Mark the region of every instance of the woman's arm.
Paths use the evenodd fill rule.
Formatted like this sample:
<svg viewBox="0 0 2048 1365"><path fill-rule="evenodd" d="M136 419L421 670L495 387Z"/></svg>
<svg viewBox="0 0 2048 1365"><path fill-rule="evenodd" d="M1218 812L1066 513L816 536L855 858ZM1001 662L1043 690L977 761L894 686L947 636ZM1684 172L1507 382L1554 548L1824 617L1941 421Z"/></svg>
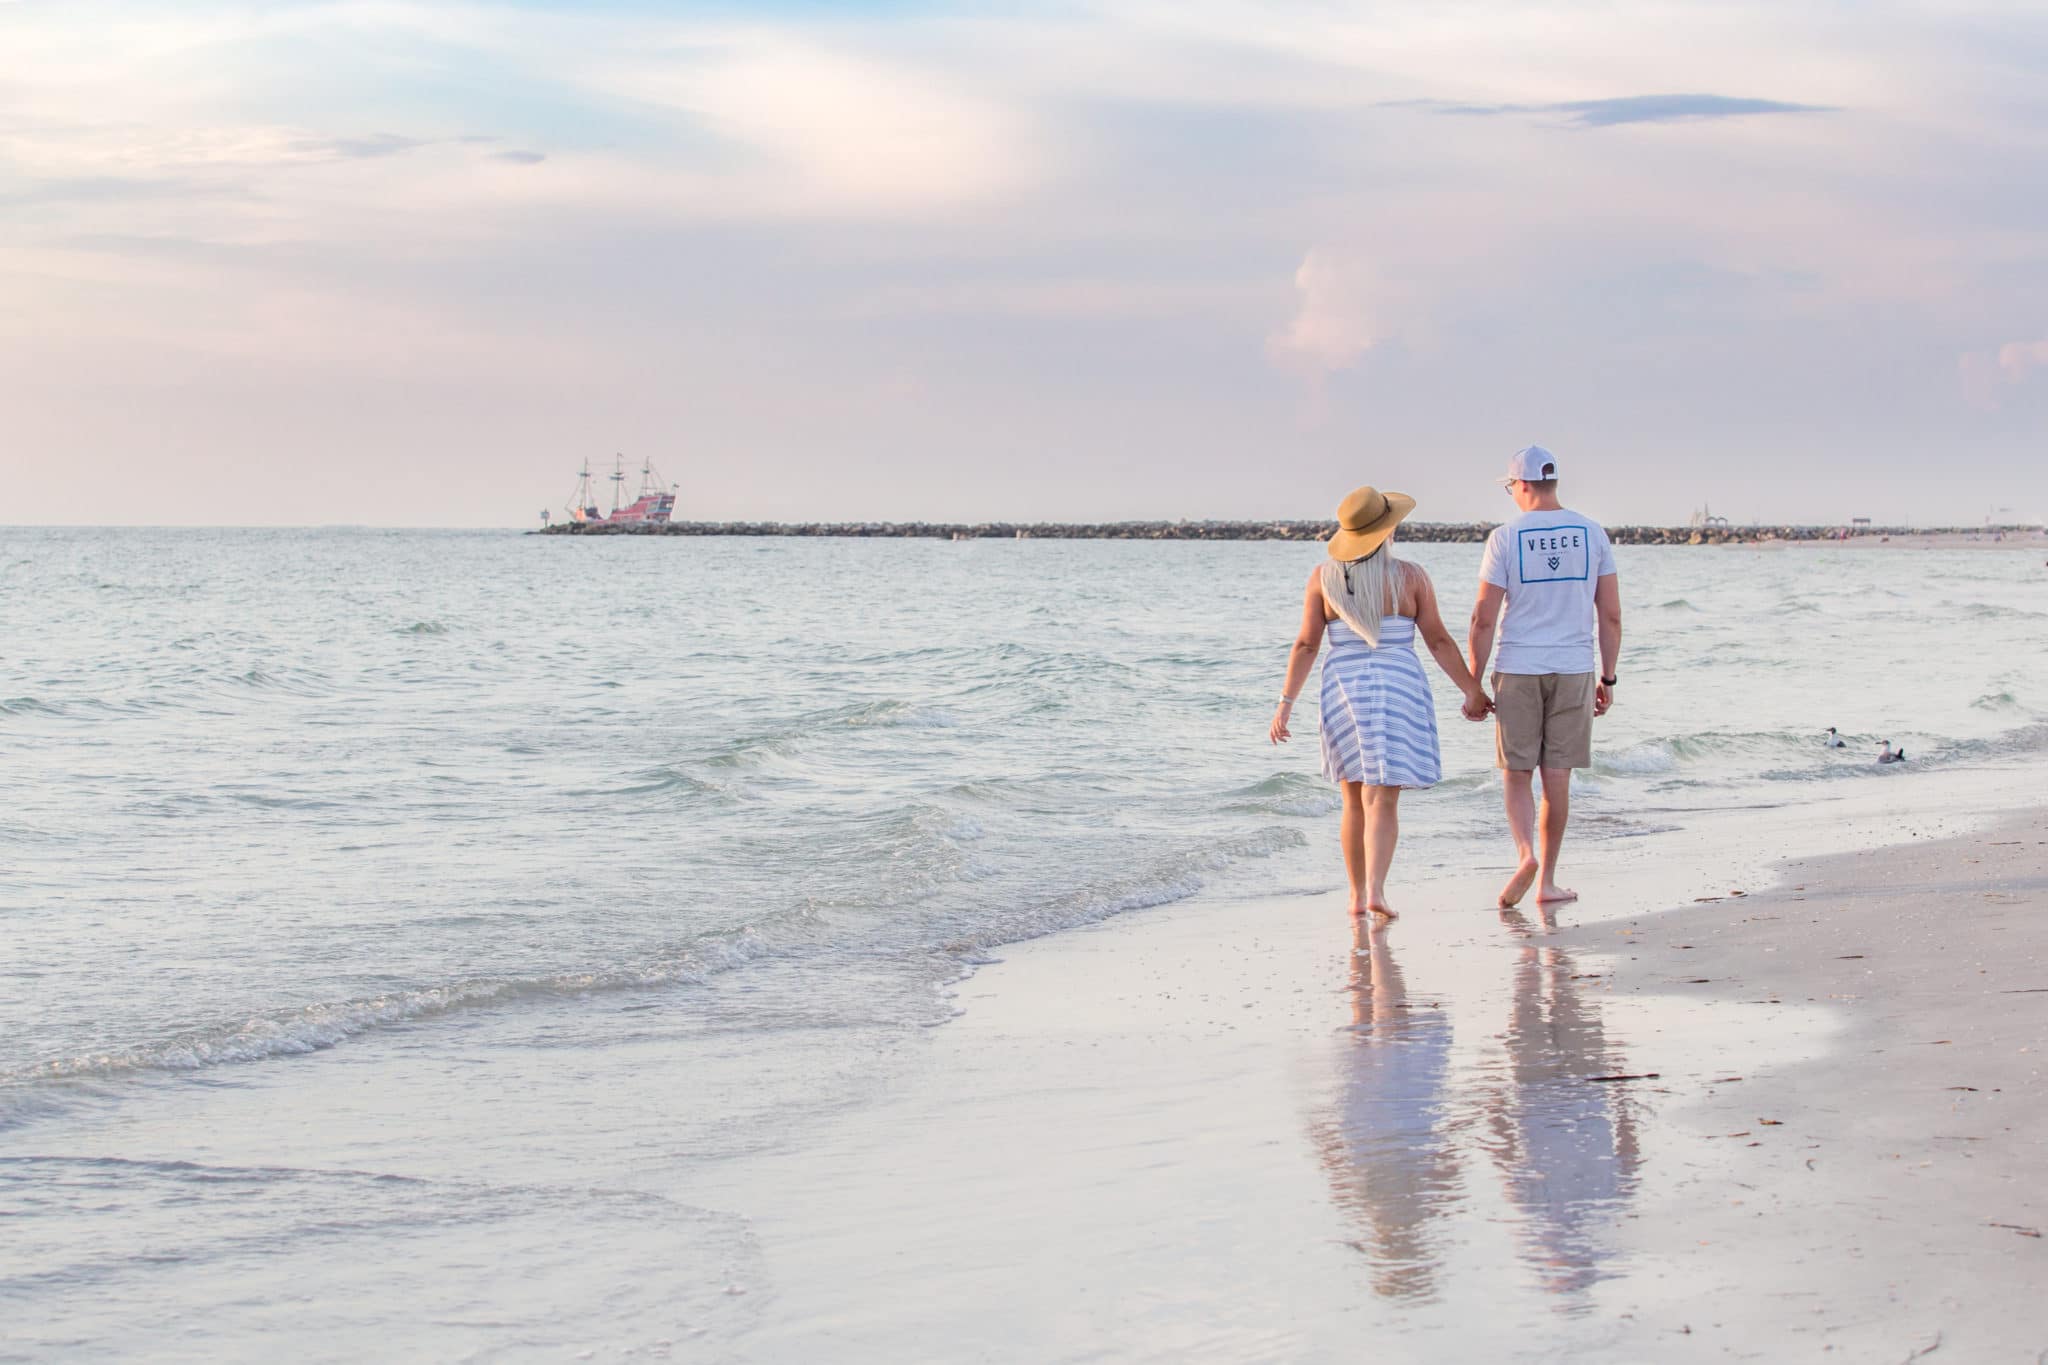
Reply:
<svg viewBox="0 0 2048 1365"><path fill-rule="evenodd" d="M1311 571L1306 588L1301 625L1290 651L1288 666L1281 696L1269 729L1269 741L1275 744L1291 738L1288 723L1293 705L1313 666L1325 633L1326 618L1319 571Z"/></svg>
<svg viewBox="0 0 2048 1365"><path fill-rule="evenodd" d="M1442 621L1432 582L1420 567L1410 564L1407 568L1413 577L1416 600L1415 620L1424 644L1441 669L1466 698L1462 713L1469 719L1482 721L1493 705L1467 666L1456 643Z"/></svg>

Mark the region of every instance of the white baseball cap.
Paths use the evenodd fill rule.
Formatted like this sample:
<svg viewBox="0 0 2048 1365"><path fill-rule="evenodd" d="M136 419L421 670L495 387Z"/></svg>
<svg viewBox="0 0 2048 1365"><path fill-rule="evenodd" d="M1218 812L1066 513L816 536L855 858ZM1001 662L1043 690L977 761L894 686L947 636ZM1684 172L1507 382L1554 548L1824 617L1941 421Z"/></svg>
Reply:
<svg viewBox="0 0 2048 1365"><path fill-rule="evenodd" d="M1499 481L1505 485L1516 481L1537 482L1559 478L1557 459L1549 450L1539 445L1531 445L1515 452L1510 458L1507 475Z"/></svg>

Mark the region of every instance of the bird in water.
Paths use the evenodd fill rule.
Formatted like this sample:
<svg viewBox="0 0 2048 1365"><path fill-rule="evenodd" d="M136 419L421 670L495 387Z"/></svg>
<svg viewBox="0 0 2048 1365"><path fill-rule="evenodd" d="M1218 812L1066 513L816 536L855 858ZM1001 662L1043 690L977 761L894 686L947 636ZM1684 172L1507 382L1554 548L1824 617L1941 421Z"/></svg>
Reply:
<svg viewBox="0 0 2048 1365"><path fill-rule="evenodd" d="M1905 761L1906 755L1904 749L1894 750L1887 739L1881 742L1877 761L1880 765L1897 763Z"/></svg>
<svg viewBox="0 0 2048 1365"><path fill-rule="evenodd" d="M1838 733L1836 727L1829 726L1826 732L1824 740L1824 746L1833 749L1846 748L1846 743Z"/></svg>

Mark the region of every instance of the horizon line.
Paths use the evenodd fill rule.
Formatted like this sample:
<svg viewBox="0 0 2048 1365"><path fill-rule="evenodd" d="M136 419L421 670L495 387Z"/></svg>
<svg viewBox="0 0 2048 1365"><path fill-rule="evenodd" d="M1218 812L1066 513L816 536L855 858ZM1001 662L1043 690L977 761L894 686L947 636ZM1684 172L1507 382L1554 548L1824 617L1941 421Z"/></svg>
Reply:
<svg viewBox="0 0 2048 1365"><path fill-rule="evenodd" d="M1274 517L1136 518L1053 520L918 518L678 519L661 525L712 527L836 528L840 527L1061 528L1175 526L1285 526L1336 525L1334 517ZM529 522L480 524L323 522L259 523L66 522L0 523L0 531L67 530L466 532L529 532L578 524L564 519L537 526ZM1602 521L1604 527L1635 530L1844 529L1861 534L2048 530L2048 518L2018 521L1974 523L1860 523L1838 521L1765 520L1729 521L1709 527L1690 522ZM1473 528L1503 525L1498 518L1433 521L1411 519L1403 524L1409 527Z"/></svg>

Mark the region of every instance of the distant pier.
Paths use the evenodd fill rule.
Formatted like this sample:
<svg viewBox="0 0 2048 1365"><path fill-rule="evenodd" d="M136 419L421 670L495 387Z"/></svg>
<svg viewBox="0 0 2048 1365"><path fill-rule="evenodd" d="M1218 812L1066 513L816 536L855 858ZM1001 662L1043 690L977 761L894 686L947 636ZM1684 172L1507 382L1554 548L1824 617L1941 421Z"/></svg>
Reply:
<svg viewBox="0 0 2048 1365"><path fill-rule="evenodd" d="M1291 520L1068 523L803 522L799 523L725 522L559 522L531 533L544 535L850 538L972 540L994 539L1197 541L1324 541L1337 529L1334 521ZM1850 528L1812 525L1669 527L1641 526L1608 527L1611 540L1622 545L1688 545L1848 539ZM1412 543L1474 543L1483 541L1495 524L1406 522L1400 528L1399 539ZM1939 534L1928 529L1854 527L1854 538ZM2015 528L1952 528L1953 534L1982 534Z"/></svg>

